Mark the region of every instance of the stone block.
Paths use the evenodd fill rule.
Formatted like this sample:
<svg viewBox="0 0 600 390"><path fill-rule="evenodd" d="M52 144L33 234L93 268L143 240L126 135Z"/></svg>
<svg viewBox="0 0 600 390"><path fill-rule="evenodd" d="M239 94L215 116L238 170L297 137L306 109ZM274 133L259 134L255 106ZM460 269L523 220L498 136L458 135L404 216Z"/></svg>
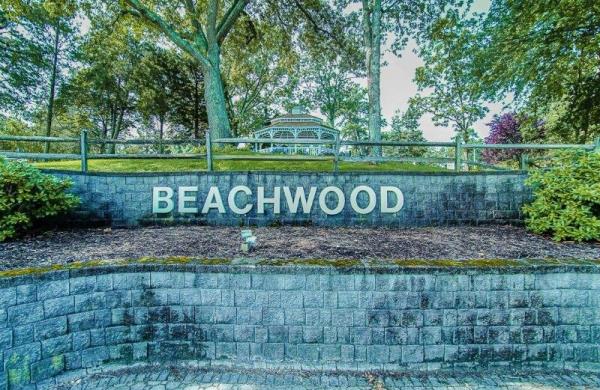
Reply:
<svg viewBox="0 0 600 390"><path fill-rule="evenodd" d="M343 309L336 310L331 310L331 324L335 326L352 326L354 323L353 313L351 310Z"/></svg>
<svg viewBox="0 0 600 390"><path fill-rule="evenodd" d="M305 325L305 311L302 309L283 309L263 309L263 323L271 325L283 325L285 322L285 325Z"/></svg>
<svg viewBox="0 0 600 390"><path fill-rule="evenodd" d="M61 316L73 313L75 309L74 302L74 297L70 296L51 299L49 299L43 302L44 314L46 318Z"/></svg>
<svg viewBox="0 0 600 390"><path fill-rule="evenodd" d="M200 293L201 293L201 304L205 306L218 305L222 304L221 303L221 290L215 289L208 290L202 289Z"/></svg>
<svg viewBox="0 0 600 390"><path fill-rule="evenodd" d="M209 334L210 340L221 342L234 342L234 329L233 325L216 325L210 328Z"/></svg>
<svg viewBox="0 0 600 390"><path fill-rule="evenodd" d="M237 356L237 347L236 343L230 342L218 342L215 344L216 352L216 359L225 360L234 360Z"/></svg>
<svg viewBox="0 0 600 390"><path fill-rule="evenodd" d="M323 343L323 328L321 327L316 327L307 326L303 327L303 339L304 343Z"/></svg>
<svg viewBox="0 0 600 390"><path fill-rule="evenodd" d="M106 307L106 302L104 293L89 293L91 294L75 295L75 312L83 312L95 310L102 309Z"/></svg>
<svg viewBox="0 0 600 390"><path fill-rule="evenodd" d="M72 351L72 335L65 335L41 341L41 352L43 358L49 358L55 356L62 355Z"/></svg>
<svg viewBox="0 0 600 390"><path fill-rule="evenodd" d="M20 346L26 344L32 343L35 341L35 337L34 324L28 324L24 325L18 326L13 327L12 332L13 330L13 336L12 340L13 346Z"/></svg>
<svg viewBox="0 0 600 390"><path fill-rule="evenodd" d="M88 276L84 277L80 277L72 278L69 281L69 291L71 295L91 293L95 291L96 281L96 276Z"/></svg>
<svg viewBox="0 0 600 390"><path fill-rule="evenodd" d="M281 291L281 306L288 308L303 308L303 295L301 291Z"/></svg>
<svg viewBox="0 0 600 390"><path fill-rule="evenodd" d="M389 347L386 345L368 345L367 348L367 361L372 364L379 364L388 363L390 359L389 351Z"/></svg>
<svg viewBox="0 0 600 390"><path fill-rule="evenodd" d="M303 306L307 308L320 308L324 306L323 292L319 291L303 291Z"/></svg>
<svg viewBox="0 0 600 390"><path fill-rule="evenodd" d="M89 348L81 352L81 361L82 367L93 367L108 362L110 359L109 351L108 347L104 346L98 346L100 347Z"/></svg>
<svg viewBox="0 0 600 390"><path fill-rule="evenodd" d="M236 314L237 316L236 323L242 325L256 325L262 323L262 310L258 310L253 308L237 308ZM197 315L198 317L198 312Z"/></svg>
<svg viewBox="0 0 600 390"><path fill-rule="evenodd" d="M17 325L21 325L30 323L34 323L42 320L44 317L43 303L36 302L35 303L31 303L14 306L8 308L8 320L13 326ZM13 288L14 299L16 302L16 292Z"/></svg>
<svg viewBox="0 0 600 390"><path fill-rule="evenodd" d="M234 324L236 320L236 307L222 307L215 310L215 322L218 324Z"/></svg>
<svg viewBox="0 0 600 390"><path fill-rule="evenodd" d="M0 351L4 351L12 346L13 336L12 331L9 327L9 329L0 329Z"/></svg>
<svg viewBox="0 0 600 390"><path fill-rule="evenodd" d="M31 368L31 381L36 382L53 377L64 371L65 364L63 355L58 355L53 357L36 362L32 363Z"/></svg>
<svg viewBox="0 0 600 390"><path fill-rule="evenodd" d="M33 284L28 284L24 285L16 286L16 303L19 304L25 303L29 303L33 302L37 300L37 285Z"/></svg>
<svg viewBox="0 0 600 390"><path fill-rule="evenodd" d="M276 362L280 362L284 360L284 343L267 343L263 345L263 357L268 361Z"/></svg>
<svg viewBox="0 0 600 390"><path fill-rule="evenodd" d="M36 340L42 340L55 337L66 334L67 330L67 317L65 316L43 320L35 323L35 336Z"/></svg>
<svg viewBox="0 0 600 390"><path fill-rule="evenodd" d="M42 300L60 297L62 296L69 295L69 280L57 280L40 284L38 291L38 300Z"/></svg>
<svg viewBox="0 0 600 390"><path fill-rule="evenodd" d="M319 359L319 346L316 344L301 344L297 346L297 352L299 361L310 362L317 362Z"/></svg>

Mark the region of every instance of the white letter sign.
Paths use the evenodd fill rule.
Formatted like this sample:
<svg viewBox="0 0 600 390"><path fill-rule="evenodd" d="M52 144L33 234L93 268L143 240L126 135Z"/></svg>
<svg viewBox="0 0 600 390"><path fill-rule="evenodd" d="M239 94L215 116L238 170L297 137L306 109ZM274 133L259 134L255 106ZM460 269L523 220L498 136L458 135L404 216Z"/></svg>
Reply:
<svg viewBox="0 0 600 390"><path fill-rule="evenodd" d="M228 206L235 214L242 215L249 213L252 208L252 204L247 204L242 208L238 207L236 203L236 197L237 193L242 192L249 196L253 193L247 186L236 186L229 192L228 199Z"/></svg>
<svg viewBox="0 0 600 390"><path fill-rule="evenodd" d="M202 211L203 214L207 214L210 210L210 209L214 208L218 209L219 213L224 214L225 210L219 189L218 187L212 186L209 191L204 205Z"/></svg>
<svg viewBox="0 0 600 390"><path fill-rule="evenodd" d="M402 192L399 188L391 186L383 186L380 188L381 194L381 213L395 213L399 212L402 208L404 204L404 197ZM389 201L388 194L391 192L396 195L396 204L393 208L389 206Z"/></svg>
<svg viewBox="0 0 600 390"><path fill-rule="evenodd" d="M265 198L265 192L264 187L260 186L258 188L257 212L259 214L264 214L265 210L264 206L268 203L273 204L274 214L280 214L280 187L274 187L273 192L273 198Z"/></svg>
<svg viewBox="0 0 600 390"><path fill-rule="evenodd" d="M319 205L321 209L325 214L330 215L336 215L342 212L345 205L345 198L344 194L340 188L333 186L329 186L324 188L321 192L319 196ZM338 199L338 203L336 207L332 209L327 206L326 200L328 193L334 193Z"/></svg>
<svg viewBox="0 0 600 390"><path fill-rule="evenodd" d="M161 213L169 213L173 211L174 205L172 198L174 193L173 189L169 187L153 187L153 201L152 212L156 214ZM167 203L164 207L161 207L161 202Z"/></svg>
<svg viewBox="0 0 600 390"><path fill-rule="evenodd" d="M188 192L198 192L198 186L193 186L187 187L183 186L178 188L178 213L197 213L198 211L197 207L186 207L186 202L191 202L196 200L196 197L187 195Z"/></svg>
<svg viewBox="0 0 600 390"><path fill-rule="evenodd" d="M307 198L303 187L297 187L293 198L289 187L285 186L283 189L290 213L294 214L297 213L300 202L302 205L302 209L304 214L309 214L311 211L317 189L316 187L310 187L308 198Z"/></svg>
<svg viewBox="0 0 600 390"><path fill-rule="evenodd" d="M199 191L205 192L197 186L181 186L177 188L158 186L152 188L152 214L167 214L175 211L179 214L209 214L212 209L216 209L219 214L263 216L266 212L266 207L272 206L274 215L281 214L281 201L285 202L284 207L285 213L290 216L300 213L305 215L309 215L314 212L321 212L329 216L344 213L348 194L350 205L346 211L362 215L373 213L380 202L378 211L380 215L397 213L404 207L404 196L399 187L381 185L378 190L368 185L364 185L343 189L337 186L330 185L321 189L316 186L281 187L277 186L265 189L265 186L250 187L246 185L232 185L231 189L221 184L221 189L229 192L222 195L218 186L209 187L205 199L199 199ZM177 205L175 205L175 191L177 191ZM225 206L222 196L227 196ZM202 204L201 212L198 204ZM318 203L316 198L318 192ZM283 197L281 193L283 188Z"/></svg>
<svg viewBox="0 0 600 390"><path fill-rule="evenodd" d="M370 187L362 185L364 186L359 186L354 189L351 193L350 200L352 209L360 214L369 214L375 209L376 205L376 195L374 190ZM358 204L357 200L358 196L362 192L368 193L369 199L369 203L365 208L361 208Z"/></svg>

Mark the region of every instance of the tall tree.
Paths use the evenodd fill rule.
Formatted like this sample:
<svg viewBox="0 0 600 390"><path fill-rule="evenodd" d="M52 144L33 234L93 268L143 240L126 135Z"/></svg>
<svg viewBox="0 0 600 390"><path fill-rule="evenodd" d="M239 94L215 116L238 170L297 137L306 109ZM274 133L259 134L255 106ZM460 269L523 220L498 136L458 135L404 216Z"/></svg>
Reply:
<svg viewBox="0 0 600 390"><path fill-rule="evenodd" d="M44 9L47 14L47 27L50 31L52 36L51 57L49 65L49 80L45 135L49 137L52 133L52 126L54 118L54 110L58 80L60 76L61 68L61 59L64 61L63 54L68 53L73 51L74 39L74 32L73 19L75 15L75 4L70 1L48 1L44 3ZM50 149L50 142L45 142L45 153L49 153Z"/></svg>
<svg viewBox="0 0 600 390"><path fill-rule="evenodd" d="M144 122L150 125L157 121L158 127L159 153L164 153L164 148L162 143L165 133L165 126L173 110L171 103L174 93L173 85L176 84L175 78L177 77L178 69L177 63L170 58L168 51L158 48L149 47L140 62L134 73L134 92L136 95L136 108L141 115Z"/></svg>
<svg viewBox="0 0 600 390"><path fill-rule="evenodd" d="M418 106L413 104L409 104L408 108L403 112L397 110L391 121L391 131L384 133L385 140L395 141L418 142L426 142L421 127L420 120L423 114ZM399 156L411 156L416 157L423 156L427 150L422 147L411 146L407 148L390 147L386 152L386 155Z"/></svg>
<svg viewBox="0 0 600 390"><path fill-rule="evenodd" d="M228 137L231 133L221 73L221 51L223 43L242 14L249 0L239 0L223 1L223 7L218 0L209 0L205 2L192 0L155 2L139 0L122 0L122 5L125 10L136 17L140 18L157 30L164 34L172 43L195 59L198 63L204 75L205 91L205 98L211 134L217 137Z"/></svg>
<svg viewBox="0 0 600 390"><path fill-rule="evenodd" d="M80 117L85 126L90 128L97 138L117 139L137 121L136 101L137 97L135 93L136 81L135 76L139 68L149 43L138 35L131 23L112 23L109 17L96 16L91 19L90 31L82 45L81 52L79 56L80 68L60 98L62 110L71 112L75 116ZM113 153L115 148L113 143L109 149ZM105 150L104 144L101 151Z"/></svg>
<svg viewBox="0 0 600 390"><path fill-rule="evenodd" d="M295 72L300 55L296 51L287 31L280 26L261 19L257 19L249 23L239 24L237 34L231 36L228 41L228 49L223 55L223 73L232 125L232 132L234 136L247 135L263 125L285 98L292 85L296 84Z"/></svg>
<svg viewBox="0 0 600 390"><path fill-rule="evenodd" d="M40 17L33 10L5 0L0 0L0 53L0 103L4 111L10 111L11 115L20 116L28 112L32 105L40 100L39 75L44 68L45 46L40 39L43 24Z"/></svg>
<svg viewBox="0 0 600 390"><path fill-rule="evenodd" d="M305 58L302 62L301 73L304 77L300 91L303 99L309 103L311 107L317 108L325 118L328 125L337 128L343 127L353 117L353 113L359 111L359 105L366 102L366 90L355 81L357 76L353 69L344 62L344 58L330 53L322 53L311 58Z"/></svg>
<svg viewBox="0 0 600 390"><path fill-rule="evenodd" d="M195 62L190 60L187 56L183 58L172 50L148 45L144 50L144 55L134 72L134 81L133 92L136 96L135 107L145 125L152 127L157 126L152 135L158 133L158 140L163 140L167 128L171 130L171 136L182 138L192 137L197 139L201 137L200 127L204 127L206 121L202 93L203 87L201 74L197 71ZM161 145L160 150L164 150Z"/></svg>
<svg viewBox="0 0 600 390"><path fill-rule="evenodd" d="M592 0L526 0L520 1L494 0L482 24L480 41L484 43L480 52L480 77L489 96L494 99L511 98L515 107L520 111L524 109L539 117L543 116L548 118L545 129L552 140L563 142L588 142L600 135L600 58L599 54L600 40L600 2Z"/></svg>
<svg viewBox="0 0 600 390"><path fill-rule="evenodd" d="M412 104L418 106L421 112L432 114L434 123L439 126L452 126L457 136L461 138L464 143L468 143L474 133L473 124L484 117L488 110L485 105L479 82L472 68L477 68L477 39L474 30L475 20L467 20L456 12L451 12L448 16L435 23L422 41L419 53L425 65L416 69L415 80L420 93L410 100Z"/></svg>
<svg viewBox="0 0 600 390"><path fill-rule="evenodd" d="M72 56L76 47L75 4L71 1L44 0L28 1L15 0L17 1L1 0L0 5L0 49L8 55L0 57L0 102L6 111L10 111L14 116L30 117L34 114L38 114L43 110L45 114L44 134L48 136L52 135L52 129L56 94L63 79L69 72L67 66L63 69L61 65L72 65ZM48 152L50 143L46 143L44 151Z"/></svg>
<svg viewBox="0 0 600 390"><path fill-rule="evenodd" d="M172 124L178 126L182 126L182 130L177 134L184 137L189 136L195 139L200 139L204 138L206 129L208 129L208 121L205 101L204 98L204 81L202 72L196 61L187 56L177 62L177 76L172 80L173 94L171 103L173 110L171 116Z"/></svg>
<svg viewBox="0 0 600 390"><path fill-rule="evenodd" d="M369 101L369 132L371 140L380 142L382 125L381 106L381 77L382 55L385 49L389 47L395 54L399 55L410 38L418 35L448 10L454 7L462 8L471 0L422 0L408 1L386 0L360 0L360 11L351 12L349 18L360 23L364 46L365 64L367 77ZM358 2L357 0L347 0L339 2L343 6ZM375 155L381 154L381 148L376 147L372 150Z"/></svg>

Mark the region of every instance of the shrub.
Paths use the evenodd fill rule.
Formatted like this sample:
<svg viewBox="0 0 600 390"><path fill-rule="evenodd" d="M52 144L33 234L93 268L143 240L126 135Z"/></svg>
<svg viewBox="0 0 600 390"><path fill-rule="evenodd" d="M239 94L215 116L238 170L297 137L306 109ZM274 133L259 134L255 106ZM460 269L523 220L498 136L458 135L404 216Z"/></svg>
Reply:
<svg viewBox="0 0 600 390"><path fill-rule="evenodd" d="M600 153L572 152L565 152L556 154L556 158L552 163L550 169L533 171L527 180L527 184L533 187L534 201L523 208L526 218L526 224L529 230L539 234L550 233L556 241L571 239L577 241L596 240L600 239Z"/></svg>
<svg viewBox="0 0 600 390"><path fill-rule="evenodd" d="M24 162L7 161L0 159L0 242L24 233L36 224L48 218L56 216L69 211L79 203L79 199L75 196L66 192L70 187L72 183L42 173L31 165Z"/></svg>
<svg viewBox="0 0 600 390"><path fill-rule="evenodd" d="M495 116L489 124L490 128L489 136L483 141L487 144L517 144L539 139L545 132L543 122L534 120L525 115L519 115L515 113L506 113L500 116ZM517 161L523 153L531 153L521 149L485 149L482 153L482 157L484 161L490 164L496 164L500 162L512 160Z"/></svg>

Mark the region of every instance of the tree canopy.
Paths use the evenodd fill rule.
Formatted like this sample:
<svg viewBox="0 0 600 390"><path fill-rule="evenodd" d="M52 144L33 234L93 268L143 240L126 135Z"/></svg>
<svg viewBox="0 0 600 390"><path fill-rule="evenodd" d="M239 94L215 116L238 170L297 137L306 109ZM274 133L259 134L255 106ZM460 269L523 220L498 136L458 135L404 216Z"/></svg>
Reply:
<svg viewBox="0 0 600 390"><path fill-rule="evenodd" d="M4 132L43 135L75 135L85 128L95 137L112 139L141 136L201 139L208 130L216 137L249 135L275 116L299 104L320 115L347 139L423 140L422 118L431 118L435 128L452 128L465 143L477 138L474 128L487 114L491 103L499 103L521 120L523 140L588 143L600 136L600 4L592 0L492 0L489 12L474 13L469 0L292 0L288 2L269 0L0 0L0 111ZM413 80L418 92L407 102L396 102L397 115L385 119L381 107L381 75L386 51L401 56L411 40L422 63L414 73L401 76ZM113 151L115 146L103 145L102 151ZM543 124L543 133L536 132L538 122Z"/></svg>

